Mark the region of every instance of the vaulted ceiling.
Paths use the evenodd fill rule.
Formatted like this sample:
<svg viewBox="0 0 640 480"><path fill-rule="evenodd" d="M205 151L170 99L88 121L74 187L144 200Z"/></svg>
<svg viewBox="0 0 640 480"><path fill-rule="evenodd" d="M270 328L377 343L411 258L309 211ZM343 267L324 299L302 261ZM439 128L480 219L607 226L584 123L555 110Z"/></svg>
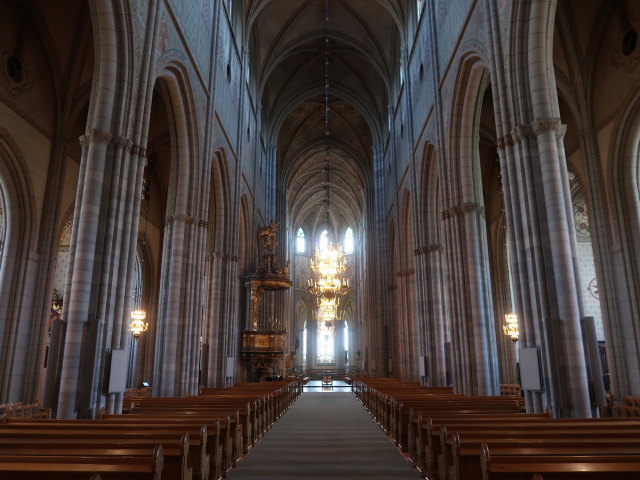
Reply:
<svg viewBox="0 0 640 480"><path fill-rule="evenodd" d="M314 229L325 220L325 201L328 196L332 225L340 230L345 225L358 226L364 211L367 190L372 184L373 170L372 145L380 140L386 123L393 81L398 71L400 44L408 0L255 0L245 3L253 72L256 78L265 124L277 146L279 183L288 190L289 217L294 227L301 225ZM325 102L328 102L328 135L325 134ZM325 72L330 86L325 92Z"/></svg>

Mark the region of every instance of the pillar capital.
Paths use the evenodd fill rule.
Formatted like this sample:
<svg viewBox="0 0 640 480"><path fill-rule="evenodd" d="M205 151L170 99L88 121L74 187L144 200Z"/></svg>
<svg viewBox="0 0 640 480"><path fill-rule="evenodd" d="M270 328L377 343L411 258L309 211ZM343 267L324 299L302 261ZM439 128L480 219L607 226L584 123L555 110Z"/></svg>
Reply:
<svg viewBox="0 0 640 480"><path fill-rule="evenodd" d="M562 138L564 137L566 130L566 125L561 123L561 119L558 117L552 117L548 118L537 118L531 123L531 127L533 131L536 136L551 131L553 131L557 137Z"/></svg>
<svg viewBox="0 0 640 480"><path fill-rule="evenodd" d="M444 210L442 214L443 220L453 217L457 216L461 216L467 213L476 212L480 214L484 214L484 206L478 203L474 202L466 202L451 207L447 210Z"/></svg>
<svg viewBox="0 0 640 480"><path fill-rule="evenodd" d="M79 139L80 144L83 148L87 146L92 143L96 143L109 144L113 137L111 133L103 130L95 129L91 129L85 133L85 135L80 136Z"/></svg>

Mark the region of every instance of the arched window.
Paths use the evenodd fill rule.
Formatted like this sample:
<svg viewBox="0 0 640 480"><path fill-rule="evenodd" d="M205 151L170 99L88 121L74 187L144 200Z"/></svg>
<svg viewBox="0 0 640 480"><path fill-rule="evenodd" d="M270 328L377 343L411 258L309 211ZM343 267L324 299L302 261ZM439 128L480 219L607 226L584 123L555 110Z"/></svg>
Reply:
<svg viewBox="0 0 640 480"><path fill-rule="evenodd" d="M349 348L349 338L348 323L345 319L344 324L344 328L343 332L344 336L344 348L345 352L348 352Z"/></svg>
<svg viewBox="0 0 640 480"><path fill-rule="evenodd" d="M307 353L307 340L308 336L307 327L307 323L305 320L304 324L303 335L303 365L306 369Z"/></svg>
<svg viewBox="0 0 640 480"><path fill-rule="evenodd" d="M142 263L139 255L136 254L134 269L134 282L133 286L132 291L131 305L132 309L138 309L142 308L142 299L143 277L143 272Z"/></svg>
<svg viewBox="0 0 640 480"><path fill-rule="evenodd" d="M327 249L329 244L329 235L327 230L325 230L321 233L319 243L319 250L323 251Z"/></svg>
<svg viewBox="0 0 640 480"><path fill-rule="evenodd" d="M335 330L331 328L324 322L319 322L317 333L317 364L335 364Z"/></svg>
<svg viewBox="0 0 640 480"><path fill-rule="evenodd" d="M353 231L350 226L346 231L345 233L344 240L344 252L347 254L353 253L354 244L353 241Z"/></svg>
<svg viewBox="0 0 640 480"><path fill-rule="evenodd" d="M345 319L344 326L343 335L344 335L343 339L344 343L344 353L345 367L349 367L351 361L350 357L349 348L349 328L348 323Z"/></svg>
<svg viewBox="0 0 640 480"><path fill-rule="evenodd" d="M305 235L303 229L300 227L297 232L296 245L296 251L299 253L305 253L306 248L305 241Z"/></svg>

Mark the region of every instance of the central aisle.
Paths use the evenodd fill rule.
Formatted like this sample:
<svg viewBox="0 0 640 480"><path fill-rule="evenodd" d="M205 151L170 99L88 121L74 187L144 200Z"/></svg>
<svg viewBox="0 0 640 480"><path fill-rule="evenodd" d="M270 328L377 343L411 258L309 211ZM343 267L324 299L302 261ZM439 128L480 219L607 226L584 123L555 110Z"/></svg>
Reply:
<svg viewBox="0 0 640 480"><path fill-rule="evenodd" d="M307 393L302 394L283 416L228 476L229 480L258 479L262 480L314 478L319 479L363 479L372 480L421 479L420 475L401 455L352 393Z"/></svg>

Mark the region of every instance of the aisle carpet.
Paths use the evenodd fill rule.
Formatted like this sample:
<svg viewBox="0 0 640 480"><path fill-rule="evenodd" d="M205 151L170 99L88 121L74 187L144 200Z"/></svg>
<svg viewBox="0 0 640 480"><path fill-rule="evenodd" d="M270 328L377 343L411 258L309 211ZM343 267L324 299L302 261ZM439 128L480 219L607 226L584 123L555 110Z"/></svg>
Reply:
<svg viewBox="0 0 640 480"><path fill-rule="evenodd" d="M294 404L228 476L228 480L249 480L304 479L362 479L373 480L420 479L420 475L402 456L352 393L303 393Z"/></svg>

